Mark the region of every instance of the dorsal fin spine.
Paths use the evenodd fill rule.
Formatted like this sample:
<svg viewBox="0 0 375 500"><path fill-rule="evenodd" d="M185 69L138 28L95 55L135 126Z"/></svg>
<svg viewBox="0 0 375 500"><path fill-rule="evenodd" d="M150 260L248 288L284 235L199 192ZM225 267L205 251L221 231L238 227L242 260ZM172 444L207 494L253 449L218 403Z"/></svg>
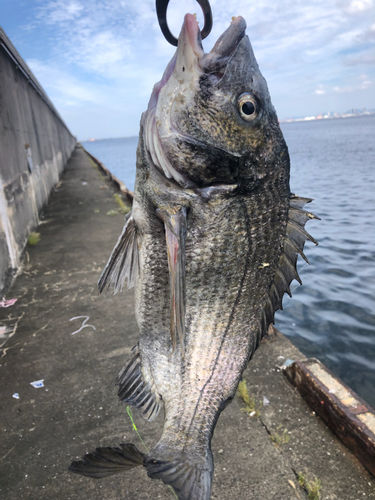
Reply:
<svg viewBox="0 0 375 500"><path fill-rule="evenodd" d="M307 239L316 244L317 246L318 244L318 243L301 225L297 223L292 220L288 220L288 225L292 226L295 230L299 231L305 237L305 241Z"/></svg>
<svg viewBox="0 0 375 500"><path fill-rule="evenodd" d="M274 315L277 310L282 308L282 300L284 293L288 293L291 298L292 295L290 289L290 284L295 278L302 286L302 282L296 269L297 255L301 255L308 264L309 262L303 252L304 243L308 239L317 245L318 243L304 228L305 223L311 219L318 219L320 218L304 210L302 206L314 200L307 198L302 198L292 195L290 198L290 205L284 238L283 251L280 257L263 309L259 325L259 334L257 337L257 344L259 343L259 339L263 337L268 330L269 325L274 322Z"/></svg>
<svg viewBox="0 0 375 500"><path fill-rule="evenodd" d="M306 256L301 248L297 246L295 242L290 238L288 234L287 233L284 237L284 246L285 248L285 244L289 244L292 246L293 250L296 254L298 253L304 259L307 264L311 264L310 263Z"/></svg>

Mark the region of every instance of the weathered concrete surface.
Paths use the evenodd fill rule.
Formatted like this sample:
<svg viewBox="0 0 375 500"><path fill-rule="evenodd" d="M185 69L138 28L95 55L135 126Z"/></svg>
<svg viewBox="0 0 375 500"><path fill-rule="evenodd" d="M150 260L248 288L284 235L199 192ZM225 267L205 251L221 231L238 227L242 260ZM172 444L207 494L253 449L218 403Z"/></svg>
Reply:
<svg viewBox="0 0 375 500"><path fill-rule="evenodd" d="M11 276L19 266L19 259L27 240L29 234L39 223L38 214L48 199L51 190L58 181L61 173L76 144L76 140L69 131L44 91L20 55L0 27L0 292L9 282Z"/></svg>
<svg viewBox="0 0 375 500"><path fill-rule="evenodd" d="M70 461L99 446L113 446L123 442L133 442L142 450L142 445L133 430L124 406L118 402L113 384L117 373L137 340L138 333L133 314L133 295L128 292L106 297L97 297L96 282L122 228L123 217L105 215L116 208L112 191L81 149L77 149L69 162L57 192L53 193L40 228L41 240L36 247L28 247L22 274L18 276L6 298L19 298L14 306L0 310L0 325L8 327L11 333L3 347L0 370L0 433L0 498L12 500L54 499L113 500L171 500L175 497L162 482L150 480L142 468L98 481L67 473ZM244 405L237 397L220 417L213 440L215 464L212 498L219 500L279 500L306 499L307 495L298 485L296 477L301 470L322 481L322 499L351 500L375 498L374 487L375 481L312 412L276 367L282 360L278 356L295 359L302 355L286 338L279 336L277 340L261 345L245 373L250 394L254 393L257 401L266 396L270 404L261 409L259 417L250 417L240 410ZM146 422L134 413L138 430L149 448L155 443L161 433L162 415L153 423ZM291 440L277 448L270 439L270 435L280 434L285 427ZM88 324L95 325L70 335L82 325L82 319L68 320L81 315L89 316ZM45 387L36 389L29 383L43 378ZM17 392L19 400L11 396Z"/></svg>

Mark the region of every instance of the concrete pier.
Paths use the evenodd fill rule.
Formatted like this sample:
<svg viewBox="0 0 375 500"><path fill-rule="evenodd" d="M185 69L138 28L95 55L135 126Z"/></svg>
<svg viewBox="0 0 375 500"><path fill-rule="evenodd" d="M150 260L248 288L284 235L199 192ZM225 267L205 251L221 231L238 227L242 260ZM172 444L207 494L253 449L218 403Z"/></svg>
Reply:
<svg viewBox="0 0 375 500"><path fill-rule="evenodd" d="M14 305L0 308L0 423L0 498L10 500L77 500L173 500L174 494L159 481L150 480L142 468L101 480L94 480L74 475L67 471L70 462L99 446L114 446L126 442L134 443L144 452L143 446L133 429L124 405L118 402L114 385L115 377L137 341L138 334L133 312L134 304L132 292L125 291L115 296L97 296L96 283L123 226L123 215L117 213L115 190L81 148L77 146L58 186L52 194L37 230L41 236L39 244L26 248L20 274L8 291L6 299L18 299ZM255 500L308 499L308 493L298 483L301 471L310 483L317 479L321 482L320 498L340 500L375 499L375 480L314 413L287 380L279 368L286 358L302 359L303 355L281 334L261 345L244 374L250 396L254 395L257 412L252 417L241 410L245 405L238 396L219 418L212 444L215 466L211 499ZM150 449L161 434L163 414L152 424L145 421L133 410L136 425L146 446ZM31 383L41 380L44 386L35 388Z"/></svg>

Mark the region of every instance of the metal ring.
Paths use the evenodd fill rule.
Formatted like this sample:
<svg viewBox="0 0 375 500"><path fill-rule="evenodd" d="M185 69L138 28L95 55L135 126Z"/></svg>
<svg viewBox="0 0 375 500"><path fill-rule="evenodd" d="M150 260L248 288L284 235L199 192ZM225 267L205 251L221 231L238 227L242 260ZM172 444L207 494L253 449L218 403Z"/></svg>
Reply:
<svg viewBox="0 0 375 500"><path fill-rule="evenodd" d="M171 45L178 46L178 39L173 36L169 29L167 22L167 8L170 0L156 0L156 7L157 15L160 27L163 34L166 39ZM200 34L203 40L208 36L211 31L213 22L212 17L212 13L210 5L208 0L196 0L202 9L204 16L204 27Z"/></svg>

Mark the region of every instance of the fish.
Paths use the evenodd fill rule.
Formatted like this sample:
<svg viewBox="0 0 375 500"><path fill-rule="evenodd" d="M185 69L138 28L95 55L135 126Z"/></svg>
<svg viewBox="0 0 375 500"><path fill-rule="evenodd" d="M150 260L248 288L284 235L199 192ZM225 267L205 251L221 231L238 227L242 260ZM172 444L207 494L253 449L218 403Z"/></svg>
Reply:
<svg viewBox="0 0 375 500"><path fill-rule="evenodd" d="M297 196L290 192L290 157L266 83L259 69L246 29L246 22L241 16L235 17L208 54L203 50L198 23L193 15L186 13L175 53L160 81L154 87L147 110L141 118L134 197L132 211L126 217L124 228L98 283L99 291L121 291L125 283L135 291L135 314L140 333L139 340L116 380L120 400L137 409L146 420L151 421L164 409L164 425L161 437L152 450L144 454L128 442L117 448L98 448L81 461L72 463L70 471L98 479L139 465L145 467L149 478L159 479L173 488L179 500L209 500L214 464L211 441L215 426L221 413L233 399L244 370L274 319L275 311L282 308L282 299L293 280L301 281L296 268L298 254L308 262L303 250L306 239L318 244L305 230L305 222L317 217L303 208L311 199Z"/></svg>

